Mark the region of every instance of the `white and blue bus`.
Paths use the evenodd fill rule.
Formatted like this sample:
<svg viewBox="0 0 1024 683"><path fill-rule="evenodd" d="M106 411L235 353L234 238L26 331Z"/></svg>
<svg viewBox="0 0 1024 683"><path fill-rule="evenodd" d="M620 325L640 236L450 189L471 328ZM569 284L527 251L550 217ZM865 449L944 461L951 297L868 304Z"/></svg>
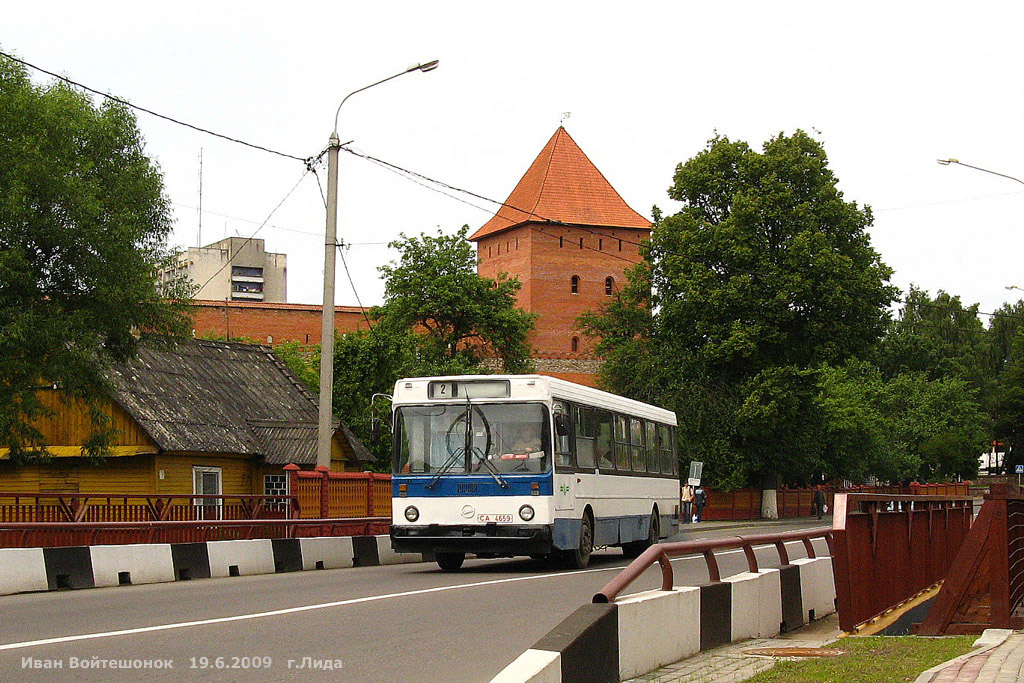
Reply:
<svg viewBox="0 0 1024 683"><path fill-rule="evenodd" d="M676 416L670 411L566 381L540 375L491 375L399 379L393 394L393 504L391 538L395 551L433 553L442 570L459 570L467 554L483 557L557 557L573 568L585 568L595 546L619 546L632 557L676 530L678 523L679 475L675 443Z"/></svg>

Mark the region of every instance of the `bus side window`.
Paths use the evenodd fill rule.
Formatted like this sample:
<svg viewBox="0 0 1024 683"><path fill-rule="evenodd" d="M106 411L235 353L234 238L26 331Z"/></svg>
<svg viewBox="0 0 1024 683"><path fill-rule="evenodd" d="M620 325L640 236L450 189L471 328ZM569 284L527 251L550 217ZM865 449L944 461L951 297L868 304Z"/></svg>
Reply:
<svg viewBox="0 0 1024 683"><path fill-rule="evenodd" d="M661 453L662 465L662 471L667 474L679 475L679 465L673 445L674 429L665 425L658 425L659 441L659 448Z"/></svg>
<svg viewBox="0 0 1024 683"><path fill-rule="evenodd" d="M630 462L630 450L629 418L622 415L616 415L614 419L614 448L615 462L619 470L625 471L629 471L631 467Z"/></svg>
<svg viewBox="0 0 1024 683"><path fill-rule="evenodd" d="M595 451L598 458L598 463L601 470L611 470L615 469L612 450L612 413L602 410L595 411L596 421L596 428Z"/></svg>
<svg viewBox="0 0 1024 683"><path fill-rule="evenodd" d="M629 418L630 430L631 454L632 470L635 472L647 472L646 460L646 456L644 448L644 432L643 421L637 418Z"/></svg>
<svg viewBox="0 0 1024 683"><path fill-rule="evenodd" d="M660 454L658 446L657 431L658 425L650 421L645 421L645 447L648 469L649 472L661 472Z"/></svg>
<svg viewBox="0 0 1024 683"><path fill-rule="evenodd" d="M576 457L578 467L585 469L592 469L596 467L595 446L595 422L593 409L576 406L574 410Z"/></svg>
<svg viewBox="0 0 1024 683"><path fill-rule="evenodd" d="M570 446L571 427L570 426L570 411L567 403L560 401L554 401L553 408L554 419L556 423L555 436L555 463L557 466L568 467L572 467L572 456ZM558 423L562 423L564 430L564 434L559 434Z"/></svg>

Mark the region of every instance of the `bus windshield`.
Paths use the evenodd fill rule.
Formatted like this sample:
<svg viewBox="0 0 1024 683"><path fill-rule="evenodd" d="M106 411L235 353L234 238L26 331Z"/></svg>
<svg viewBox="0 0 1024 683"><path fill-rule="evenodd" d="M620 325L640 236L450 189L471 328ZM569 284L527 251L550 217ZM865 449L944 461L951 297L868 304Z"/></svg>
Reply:
<svg viewBox="0 0 1024 683"><path fill-rule="evenodd" d="M509 474L546 472L550 466L551 445L546 406L537 403L503 404L466 403L441 405L403 406L396 409L394 440L394 473L399 474L428 474L451 473L455 474L490 473Z"/></svg>

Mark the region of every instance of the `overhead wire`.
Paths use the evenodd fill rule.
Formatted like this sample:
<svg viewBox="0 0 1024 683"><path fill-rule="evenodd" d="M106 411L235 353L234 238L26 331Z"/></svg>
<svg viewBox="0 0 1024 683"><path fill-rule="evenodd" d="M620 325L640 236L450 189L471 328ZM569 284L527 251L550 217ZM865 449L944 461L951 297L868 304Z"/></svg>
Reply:
<svg viewBox="0 0 1024 683"><path fill-rule="evenodd" d="M306 163L311 160L307 157L301 157L249 142L227 135L215 132L135 104L123 98L103 92L67 77L33 64L8 53L0 51L0 56L42 73L46 74L68 84L130 108L158 118L217 138L282 157Z"/></svg>

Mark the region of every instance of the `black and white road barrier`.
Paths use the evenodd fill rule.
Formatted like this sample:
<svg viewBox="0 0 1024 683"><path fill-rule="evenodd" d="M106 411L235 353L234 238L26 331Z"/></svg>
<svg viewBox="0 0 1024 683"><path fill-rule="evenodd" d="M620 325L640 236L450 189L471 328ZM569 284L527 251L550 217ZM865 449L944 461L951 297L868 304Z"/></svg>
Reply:
<svg viewBox="0 0 1024 683"><path fill-rule="evenodd" d="M746 639L771 637L835 612L835 589L831 557L797 560L780 568L741 573L718 582L692 587L675 587L670 591L655 590L620 597L614 603L583 606L502 671L491 683L613 683L642 675L705 650Z"/></svg>
<svg viewBox="0 0 1024 683"><path fill-rule="evenodd" d="M79 546L51 548L0 548L0 595L26 592L154 583L217 577L252 575L401 563L423 561L421 553L401 554L392 552L388 535L363 537L324 537L289 539L267 539L151 544Z"/></svg>

